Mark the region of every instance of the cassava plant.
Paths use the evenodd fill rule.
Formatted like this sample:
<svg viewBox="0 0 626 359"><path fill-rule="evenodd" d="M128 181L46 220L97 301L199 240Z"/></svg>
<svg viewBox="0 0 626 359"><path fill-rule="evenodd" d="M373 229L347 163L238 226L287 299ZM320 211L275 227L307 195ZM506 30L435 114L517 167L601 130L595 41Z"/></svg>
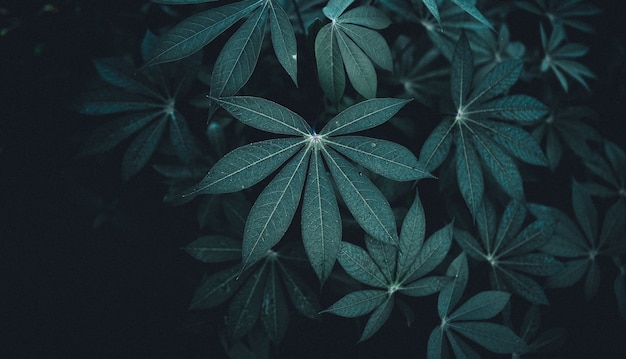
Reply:
<svg viewBox="0 0 626 359"><path fill-rule="evenodd" d="M190 302L191 311L217 311L224 353L232 358L282 358L297 315L323 328L330 321L344 323L353 320L350 336L360 344L345 343L342 354L375 338L386 327L407 325L430 336L416 336L402 344L426 358L529 357L559 356L567 330L539 327L540 313L550 311L552 295L571 286L574 294L590 300L601 290L612 291L615 315L625 314L624 265L626 258L626 156L623 149L594 130L596 115L588 102L596 77L593 66L584 65L589 47L582 42L594 28L586 21L602 11L584 0L518 0L509 2L481 0L310 1L306 0L153 0L167 6L188 5L162 31L146 33L137 62L126 57L97 59L93 62L104 83L75 104L83 114L107 116L103 124L85 142L82 155L101 153L120 145L127 148L121 162L123 180L136 181L138 172L156 170L171 187L165 201L196 209L200 236L189 240L186 252L206 264L206 274ZM550 200L541 191L544 182L557 182L567 195ZM324 356L331 357L334 349L326 347Z"/></svg>

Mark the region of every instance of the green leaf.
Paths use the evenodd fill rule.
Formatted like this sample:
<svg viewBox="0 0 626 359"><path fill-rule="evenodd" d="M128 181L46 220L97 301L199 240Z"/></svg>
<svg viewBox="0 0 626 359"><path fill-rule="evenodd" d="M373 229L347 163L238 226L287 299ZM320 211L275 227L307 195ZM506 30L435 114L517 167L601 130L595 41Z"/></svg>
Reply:
<svg viewBox="0 0 626 359"><path fill-rule="evenodd" d="M231 114L243 123L254 128L271 133L301 136L305 136L310 134L310 127L302 117L287 108L272 101L266 99L248 96L235 96L217 99L221 106Z"/></svg>
<svg viewBox="0 0 626 359"><path fill-rule="evenodd" d="M441 122L431 133L424 143L420 151L419 160L428 171L433 171L440 166L448 155L452 146L453 141L453 137L452 135L455 124L453 120L449 119Z"/></svg>
<svg viewBox="0 0 626 359"><path fill-rule="evenodd" d="M170 139L175 152L178 158L184 164L188 165L193 163L195 157L194 144L193 142L194 138L192 133L183 115L179 111L175 111L173 115L170 117L169 126Z"/></svg>
<svg viewBox="0 0 626 359"><path fill-rule="evenodd" d="M595 246L595 242L598 234L598 215L590 195L585 190L576 180L572 180L572 205L577 220L590 245Z"/></svg>
<svg viewBox="0 0 626 359"><path fill-rule="evenodd" d="M454 229L454 237L459 245L467 255L475 260L480 261L484 261L487 253L492 253L482 248L478 241L471 234L466 231L459 229Z"/></svg>
<svg viewBox="0 0 626 359"><path fill-rule="evenodd" d="M506 247L518 234L521 229L527 214L527 212L522 202L514 199L509 202L502 215L498 226L492 253L500 253L501 249Z"/></svg>
<svg viewBox="0 0 626 359"><path fill-rule="evenodd" d="M284 284L293 304L298 311L299 312L306 317L312 319L317 319L320 311L320 305L317 297L311 288L291 270L281 264L281 272Z"/></svg>
<svg viewBox="0 0 626 359"><path fill-rule="evenodd" d="M376 97L377 81L376 73L371 61L361 48L354 43L339 27L336 33L337 42L343 61L347 75L355 90L365 98L370 99Z"/></svg>
<svg viewBox="0 0 626 359"><path fill-rule="evenodd" d="M386 290L362 290L350 293L345 296L325 310L321 313L333 313L333 314L345 317L358 317L369 313L382 304L389 296Z"/></svg>
<svg viewBox="0 0 626 359"><path fill-rule="evenodd" d="M285 297L282 287L279 282L279 277L276 272L275 263L272 263L270 273L268 277L263 295L261 310L261 320L266 333L271 340L277 343L281 341L286 332L289 319L289 314Z"/></svg>
<svg viewBox="0 0 626 359"><path fill-rule="evenodd" d="M366 168L387 178L397 181L407 181L421 179L429 176L428 172L426 171L411 152L404 147L393 142L368 137L356 136L340 136L328 140L328 144L342 154Z"/></svg>
<svg viewBox="0 0 626 359"><path fill-rule="evenodd" d="M510 329L502 325L488 322L454 322L449 325L452 329L478 344L495 353L503 354L508 353L522 353L528 351L528 346Z"/></svg>
<svg viewBox="0 0 626 359"><path fill-rule="evenodd" d="M157 113L150 113L148 114L142 113L121 117L115 120L106 123L96 129L85 141L85 147L80 151L80 155L84 156L103 153L113 148L130 136L140 130L161 114Z"/></svg>
<svg viewBox="0 0 626 359"><path fill-rule="evenodd" d="M302 140L298 138L281 138L268 140L249 144L238 148L227 154L215 164L199 184L197 184L186 196L201 193L210 194L234 192L250 187L267 177L292 156L303 146Z"/></svg>
<svg viewBox="0 0 626 359"><path fill-rule="evenodd" d="M368 339L379 330L389 317L392 311L394 304L394 296L388 296L386 300L377 308L373 311L368 320L361 336L359 340L359 343L364 341Z"/></svg>
<svg viewBox="0 0 626 359"><path fill-rule="evenodd" d="M345 90L345 73L343 61L340 51L338 42L335 33L337 29L329 23L320 29L315 39L315 56L318 76L320 84L325 94L333 103L338 104Z"/></svg>
<svg viewBox="0 0 626 359"><path fill-rule="evenodd" d="M325 16L330 19L333 20L337 19L355 0L329 0L326 6L322 10Z"/></svg>
<svg viewBox="0 0 626 359"><path fill-rule="evenodd" d="M423 207L419 198L417 190L412 204L407 213L402 224L399 239L399 248L397 270L397 278L404 278L411 266L413 261L421 250L425 235L425 219Z"/></svg>
<svg viewBox="0 0 626 359"><path fill-rule="evenodd" d="M146 164L156 149L160 141L167 122L167 117L163 117L144 128L132 142L125 153L122 163L122 179L126 181L139 172Z"/></svg>
<svg viewBox="0 0 626 359"><path fill-rule="evenodd" d="M265 263L262 267L255 271L245 282L237 293L232 299L228 307L225 320L227 330L229 337L236 340L242 337L252 329L256 322L261 311L263 300L264 289L266 285L267 272Z"/></svg>
<svg viewBox="0 0 626 359"><path fill-rule="evenodd" d="M438 314L441 319L445 318L457 304L465 289L469 277L467 259L466 255L462 252L451 262L446 272L446 275L453 278L452 282L445 286L440 292L438 299Z"/></svg>
<svg viewBox="0 0 626 359"><path fill-rule="evenodd" d="M196 240L188 245L184 248L187 253L199 260L206 263L217 263L229 261L241 258L241 242L226 236L220 235L207 235L200 237Z"/></svg>
<svg viewBox="0 0 626 359"><path fill-rule="evenodd" d="M361 173L351 164L330 148L324 148L324 156L332 174L338 190L347 206L357 222L366 232L376 239L385 243L397 244L398 240L395 217L388 202L377 187L371 183L369 179Z"/></svg>
<svg viewBox="0 0 626 359"><path fill-rule="evenodd" d="M510 154L527 163L539 166L547 166L547 161L539 145L533 137L526 131L518 127L504 123L500 123L493 121L485 121L485 124L493 136L493 140L507 150Z"/></svg>
<svg viewBox="0 0 626 359"><path fill-rule="evenodd" d="M428 339L427 348L427 359L437 359L448 358L447 348L443 340L443 336L444 330L441 326L436 326L431 332Z"/></svg>
<svg viewBox="0 0 626 359"><path fill-rule="evenodd" d="M547 244L555 230L556 222L552 221L537 220L525 227L517 236L514 240L503 247L500 252L500 256L512 256L527 253L540 248Z"/></svg>
<svg viewBox="0 0 626 359"><path fill-rule="evenodd" d="M457 110L464 108L467 106L464 102L469 92L473 74L473 58L469 42L464 32L463 32L458 42L457 42L452 60L451 77L450 90L451 88L452 99Z"/></svg>
<svg viewBox="0 0 626 359"><path fill-rule="evenodd" d="M362 283L375 287L382 288L387 288L388 281L383 272L368 253L362 248L356 245L342 241L340 245L340 253L338 257L338 260L343 269L347 272L348 275Z"/></svg>
<svg viewBox="0 0 626 359"><path fill-rule="evenodd" d="M136 69L132 61L129 61L124 58L114 57L109 57L107 58L98 58L93 60L94 65L99 76L111 85L121 88L130 93L146 96L153 99L163 99L163 97L157 92L140 81L140 77L136 75Z"/></svg>
<svg viewBox="0 0 626 359"><path fill-rule="evenodd" d="M480 355L469 345L461 338L452 331L448 329L446 332L446 336L456 358L473 359L481 359Z"/></svg>
<svg viewBox="0 0 626 359"><path fill-rule="evenodd" d="M295 34L292 25L286 12L276 1L271 1L269 8L271 36L274 51L278 60L281 65L289 75L296 86L298 85L297 76L297 46Z"/></svg>
<svg viewBox="0 0 626 359"><path fill-rule="evenodd" d="M500 265L512 270L519 271L538 276L549 276L557 273L563 269L563 264L555 259L553 256L543 253L531 253L510 258L499 260Z"/></svg>
<svg viewBox="0 0 626 359"><path fill-rule="evenodd" d="M582 259L576 259L565 262L562 270L554 275L550 276L546 282L545 286L549 288L564 288L572 286L582 278L588 269L591 263L587 257Z"/></svg>
<svg viewBox="0 0 626 359"><path fill-rule="evenodd" d="M308 165L310 151L304 150L294 157L276 176L257 198L250 211L245 227L242 248L242 264L244 268L252 264L266 255L267 251L277 244L287 230L293 218L301 197Z"/></svg>
<svg viewBox="0 0 626 359"><path fill-rule="evenodd" d="M369 5L363 5L352 9L344 13L338 18L337 22L342 24L351 24L363 26L374 29L383 29L392 24L391 20L381 10Z"/></svg>
<svg viewBox="0 0 626 359"><path fill-rule="evenodd" d="M476 154L473 143L472 144L468 134L464 134L462 126L458 131L458 134L455 139L456 153L456 168L458 184L462 195L472 214L476 213L482 200L484 189L484 181L480 163Z"/></svg>
<svg viewBox="0 0 626 359"><path fill-rule="evenodd" d="M482 136L478 133L474 133L473 142L478 154L482 159L484 163L503 190L513 198L518 199L523 199L524 195L522 180L521 175L513 159L503 152L498 145L487 136Z"/></svg>
<svg viewBox="0 0 626 359"><path fill-rule="evenodd" d="M481 12L477 9L475 3L477 2L474 0L452 0L455 4L461 8L467 13L479 21L484 25L493 30L493 27L487 19L483 16Z"/></svg>
<svg viewBox="0 0 626 359"><path fill-rule="evenodd" d="M222 6L214 9L207 10L191 16L187 18L170 30L160 38L159 42L152 54L150 60L143 66L149 66L165 62L178 60L191 55L199 50L239 20L247 15L260 5L263 1L255 0L248 0Z"/></svg>
<svg viewBox="0 0 626 359"><path fill-rule="evenodd" d="M496 269L496 275L500 276L507 284L510 290L534 304L541 305L549 305L549 302L542 287L534 280L522 274L506 269L502 266L498 266Z"/></svg>
<svg viewBox="0 0 626 359"><path fill-rule="evenodd" d="M399 289L399 292L409 296L418 297L430 295L440 291L444 286L451 282L452 278L445 276L431 276L429 277L425 277L404 285Z"/></svg>
<svg viewBox="0 0 626 359"><path fill-rule="evenodd" d="M335 136L347 134L365 130L375 127L387 121L392 117L405 105L410 101L405 99L387 98L375 98L360 102L347 108L328 122L320 132L320 135L331 136Z"/></svg>
<svg viewBox="0 0 626 359"><path fill-rule="evenodd" d="M406 277L402 278L402 282L409 281L422 277L436 268L445 258L448 252L452 242L453 232L453 223L451 223L432 234L424 244L407 272Z"/></svg>
<svg viewBox="0 0 626 359"><path fill-rule="evenodd" d="M484 114L490 117L517 123L521 125L532 124L536 122L549 113L549 108L535 98L525 95L510 95L490 101L489 101L473 108L471 112L478 114Z"/></svg>
<svg viewBox="0 0 626 359"><path fill-rule="evenodd" d="M231 36L222 49L216 60L213 70L210 83L210 95L215 98L231 96L237 93L249 79L253 72L259 56L264 37L267 12L264 6L260 11L257 11L249 17L239 29Z"/></svg>
<svg viewBox="0 0 626 359"><path fill-rule="evenodd" d="M391 283L395 279L398 249L395 247L384 243L374 239L365 233L365 242L367 251L378 267L383 273L387 283Z"/></svg>
<svg viewBox="0 0 626 359"><path fill-rule="evenodd" d="M461 321L480 320L491 319L503 310L505 306L509 301L510 297L509 293L498 291L483 291L468 299L465 303L460 306L452 313L448 316L448 320L453 321Z"/></svg>
<svg viewBox="0 0 626 359"><path fill-rule="evenodd" d="M322 162L319 151L314 149L310 162L303 199L301 229L302 227L302 240L310 262L322 285L330 274L339 252L342 230L342 223L338 205L330 179Z"/></svg>
<svg viewBox="0 0 626 359"><path fill-rule="evenodd" d="M503 93L509 89L512 85L516 83L523 67L523 64L521 60L511 59L513 60L506 60L498 64L490 71L484 77L472 92L467 102L468 106L473 103L480 103Z"/></svg>
<svg viewBox="0 0 626 359"><path fill-rule="evenodd" d="M247 271L239 277L240 266L237 265L217 272L208 277L203 278L202 282L195 292L190 304L190 309L205 309L214 307L221 304L230 298L239 288L248 274Z"/></svg>
<svg viewBox="0 0 626 359"><path fill-rule="evenodd" d="M370 60L384 70L391 71L393 70L393 62L390 49L385 40L384 37L377 32L357 25L347 24L341 24L341 31L350 37L363 52L367 55Z"/></svg>

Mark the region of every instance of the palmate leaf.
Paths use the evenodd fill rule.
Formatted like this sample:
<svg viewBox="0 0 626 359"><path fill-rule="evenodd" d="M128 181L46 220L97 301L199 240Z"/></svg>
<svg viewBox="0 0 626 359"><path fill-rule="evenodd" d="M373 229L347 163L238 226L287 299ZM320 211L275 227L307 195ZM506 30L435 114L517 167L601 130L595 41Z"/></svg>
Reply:
<svg viewBox="0 0 626 359"><path fill-rule="evenodd" d="M453 153L458 185L462 195L472 214L476 215L482 201L484 189L483 166L489 171L504 190L514 198L523 198L523 189L520 172L510 155L532 164L546 166L547 162L539 146L530 134L518 127L538 120L548 112L548 108L532 97L521 95L504 95L517 80L522 69L522 60L507 60L496 64L472 89L473 73L473 61L472 52L467 37L462 33L454 51L450 84L451 93L456 112L452 119L444 119L429 136L420 150L420 161L429 170L433 170L440 166L449 154L453 142L456 149ZM503 123L493 119L505 120L513 124Z"/></svg>
<svg viewBox="0 0 626 359"><path fill-rule="evenodd" d="M405 217L401 227L399 239L399 251L397 261L397 272L400 277L408 272L415 258L421 250L424 240L426 227L423 207L417 191L414 200Z"/></svg>
<svg viewBox="0 0 626 359"><path fill-rule="evenodd" d="M214 307L223 303L236 293L239 288L250 273L248 272L240 273L240 266L233 266L215 273L208 277L203 278L202 282L195 292L190 304L190 309L204 309Z"/></svg>
<svg viewBox="0 0 626 359"><path fill-rule="evenodd" d="M383 303L378 306L372 313L369 318L367 322L360 338L359 337L359 342L362 342L368 339L380 329L390 316L394 306L394 296L388 296Z"/></svg>
<svg viewBox="0 0 626 359"><path fill-rule="evenodd" d="M272 260L270 269L263 295L260 317L265 331L270 339L275 342L280 342L286 332L289 319L289 314L285 297L276 267L278 265Z"/></svg>
<svg viewBox="0 0 626 359"><path fill-rule="evenodd" d="M436 268L445 258L452 243L453 231L453 224L451 223L432 234L424 244L415 258L413 262L405 273L399 273L399 277L402 278L403 283L417 279L422 277Z"/></svg>
<svg viewBox="0 0 626 359"><path fill-rule="evenodd" d="M501 354L508 353L522 353L528 351L528 347L524 341L520 338L510 329L504 325L487 322L454 322L454 324L450 324L451 329L461 334L467 338L480 345L492 352Z"/></svg>
<svg viewBox="0 0 626 359"><path fill-rule="evenodd" d="M297 76L297 45L294 30L287 14L283 8L276 2L272 1L269 10L271 37L274 51L278 60L281 65L289 75L296 86L298 85Z"/></svg>
<svg viewBox="0 0 626 359"><path fill-rule="evenodd" d="M369 313L378 307L388 299L389 295L386 290L362 290L349 293L330 307L321 313L326 313L326 312L345 317L358 317Z"/></svg>
<svg viewBox="0 0 626 359"><path fill-rule="evenodd" d="M452 313L448 317L449 320L454 321L461 321L478 320L491 319L503 310L510 298L510 294L505 292L495 291L484 291L475 295L467 300Z"/></svg>
<svg viewBox="0 0 626 359"><path fill-rule="evenodd" d="M283 279L283 283L291 300L297 311L306 317L312 319L317 319L321 310L319 301L314 291L301 279L297 275L294 271L285 266L280 261L281 275Z"/></svg>
<svg viewBox="0 0 626 359"><path fill-rule="evenodd" d="M163 116L162 118L144 128L131 143L123 158L122 165L122 179L125 181L129 179L139 172L146 164L156 149L161 139L163 133L167 124L167 118Z"/></svg>
<svg viewBox="0 0 626 359"><path fill-rule="evenodd" d="M365 284L379 288L386 288L389 281L381 269L368 253L368 252L356 245L342 241L340 247L340 254L338 258L340 264L351 277Z"/></svg>
<svg viewBox="0 0 626 359"><path fill-rule="evenodd" d="M248 278L234 297L233 297L227 310L225 321L229 337L236 339L240 338L252 329L258 318L261 311L262 304L267 275L267 263L265 263Z"/></svg>
<svg viewBox="0 0 626 359"><path fill-rule="evenodd" d="M254 263L278 242L289 226L299 204L305 182L302 226L304 245L310 262L322 282L328 277L338 253L341 234L341 220L336 199L329 178L333 179L341 196L359 225L377 241L398 244L395 217L387 200L378 188L332 147L339 147L356 162L372 162L371 167L391 179L416 180L429 175L406 148L386 141L369 140L363 137L338 136L371 128L383 123L398 111L408 100L386 98L367 100L347 108L329 121L319 134L310 129L302 117L275 103L264 99L243 96L216 99L226 110L244 123L265 131L296 136L262 141L246 145L232 151L217 162L201 182L186 195L234 192L254 185L288 162L255 202L246 221L242 256L244 268ZM377 148L365 150L360 144L372 147ZM330 172L328 177L322 158Z"/></svg>
<svg viewBox="0 0 626 359"><path fill-rule="evenodd" d="M357 7L343 13L354 0L331 0L323 10L324 15L332 21L322 27L315 38L315 53L317 69L320 84L324 92L335 104L339 103L345 89L345 76L346 72L355 90L365 98L372 98L376 96L377 80L374 63L387 70L391 70L391 53L389 47L381 36L375 33L372 29L383 29L391 23L384 13L374 7L366 5Z"/></svg>

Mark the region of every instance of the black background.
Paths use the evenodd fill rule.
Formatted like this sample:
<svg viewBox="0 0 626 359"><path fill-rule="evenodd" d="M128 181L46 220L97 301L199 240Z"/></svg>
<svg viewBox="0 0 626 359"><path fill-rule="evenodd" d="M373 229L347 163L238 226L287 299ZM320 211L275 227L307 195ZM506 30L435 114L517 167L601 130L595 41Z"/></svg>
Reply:
<svg viewBox="0 0 626 359"><path fill-rule="evenodd" d="M218 335L219 311L189 312L187 306L205 268L179 249L199 236L194 211L162 205L161 199L167 188L152 171L144 171L126 185L119 181L119 160L123 151L85 161L74 158L81 137L94 126L66 108L95 75L91 59L134 51L147 26L158 26L159 16L153 9L142 12L145 1L55 1L58 13L40 13L45 1L19 1L0 4L11 12L2 16L3 26L15 21L20 25L0 39L0 195L0 269L1 282L0 299L0 358L222 358ZM283 357L344 358L422 357L426 348L408 345L413 337L417 343L425 343L427 333L399 326L386 326L368 342L355 346L357 332L352 321L325 315L323 323L309 322L293 314L283 348ZM626 324L618 317L611 288L613 278L604 277L601 293L589 303L583 302L581 286L549 293L552 304L544 319L549 324L566 326L570 333L563 358L626 358ZM601 5L606 11L593 21L598 32L591 38L587 65L599 75L599 81L592 81L592 105L600 114L597 130L624 147L624 115L626 95L626 71L618 53L624 50L624 19L620 17L620 1L606 1ZM104 207L111 207L109 222L97 230L92 227L93 220ZM593 66L613 59L616 66ZM33 49L43 46L39 55ZM406 344L389 347L394 342ZM423 326L432 329L434 322ZM433 309L434 302L424 305Z"/></svg>

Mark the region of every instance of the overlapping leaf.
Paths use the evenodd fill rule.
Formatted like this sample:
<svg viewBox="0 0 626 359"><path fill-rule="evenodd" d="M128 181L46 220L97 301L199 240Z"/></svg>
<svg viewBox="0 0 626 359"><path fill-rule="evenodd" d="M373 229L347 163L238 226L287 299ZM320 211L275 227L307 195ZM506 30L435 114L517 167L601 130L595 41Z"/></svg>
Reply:
<svg viewBox="0 0 626 359"><path fill-rule="evenodd" d="M340 136L374 127L385 122L406 104L406 100L386 98L368 100L347 108L329 121L319 134L312 132L303 118L284 107L265 99L241 96L217 99L223 108L244 123L267 132L297 136L268 140L247 145L234 150L218 161L201 182L189 194L211 194L237 191L254 185L286 163L279 173L257 199L246 222L243 247L243 268L252 265L280 240L290 224L304 190L305 196L302 223L303 238L310 261L322 283L327 278L338 253L341 234L341 222L337 201L332 193L331 178L335 181L339 193L356 220L366 232L379 241L397 244L398 240L394 215L387 201L375 185L334 149L342 153L355 162L387 178L406 181L415 180L429 176L412 153L405 148L391 142L353 136Z"/></svg>
<svg viewBox="0 0 626 359"><path fill-rule="evenodd" d="M457 44L452 62L451 91L456 113L453 119L445 119L431 134L424 144L420 152L420 160L428 170L435 170L448 155L453 143L456 149L454 153L458 185L469 209L473 214L477 212L483 196L484 186L482 163L487 168L504 191L514 198L523 199L522 179L513 158L535 165L546 165L545 157L538 145L530 135L519 127L538 120L547 113L547 107L532 97L524 95L503 95L517 81L523 65L520 60L510 60L502 62L492 68L479 83L472 88L473 70L473 55L466 36L462 35Z"/></svg>

